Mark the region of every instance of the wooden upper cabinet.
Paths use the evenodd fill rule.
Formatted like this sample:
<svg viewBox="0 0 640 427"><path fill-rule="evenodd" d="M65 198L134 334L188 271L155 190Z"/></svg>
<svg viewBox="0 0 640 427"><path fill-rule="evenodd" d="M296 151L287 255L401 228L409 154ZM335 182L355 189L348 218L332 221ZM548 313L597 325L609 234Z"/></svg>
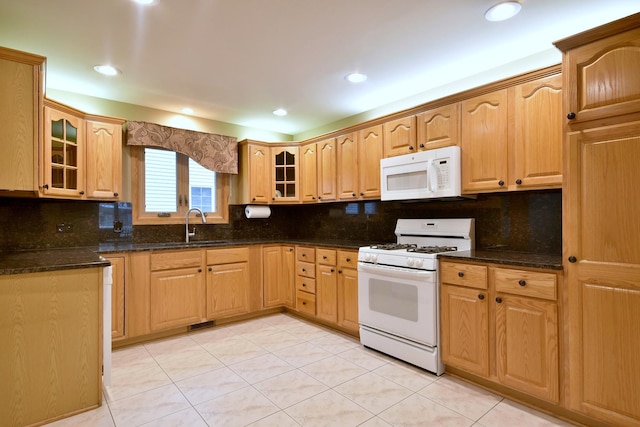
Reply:
<svg viewBox="0 0 640 427"><path fill-rule="evenodd" d="M317 202L318 187L317 182L317 146L316 142L311 144L306 144L301 147L301 194L302 202Z"/></svg>
<svg viewBox="0 0 640 427"><path fill-rule="evenodd" d="M84 126L85 124L81 112L51 101L46 100L44 111L44 132L41 187L44 195L54 197L74 198L81 199L86 194L85 181L85 154L86 146Z"/></svg>
<svg viewBox="0 0 640 427"><path fill-rule="evenodd" d="M462 136L461 140L462 162L462 193L468 193L507 190L508 144L508 92L506 88L498 91L472 98L461 103L462 117Z"/></svg>
<svg viewBox="0 0 640 427"><path fill-rule="evenodd" d="M249 196L247 202L252 203L268 203L270 199L269 196L271 192L271 163L269 147L262 145L248 144L246 152L248 157L248 192Z"/></svg>
<svg viewBox="0 0 640 427"><path fill-rule="evenodd" d="M560 188L562 184L562 151L563 129L562 102L562 76L559 74L552 76L517 85L512 88L514 108L513 108L515 132L513 138L509 138L509 189L554 188Z"/></svg>
<svg viewBox="0 0 640 427"><path fill-rule="evenodd" d="M85 124L86 132L86 197L105 200L109 199L118 200L120 196L122 184L122 120L115 120L109 121L105 118L88 119Z"/></svg>
<svg viewBox="0 0 640 427"><path fill-rule="evenodd" d="M42 123L43 79L45 58L43 57L0 47L0 94L0 144L2 151L0 158L0 190L35 192L38 188L38 150L40 134L39 130Z"/></svg>
<svg viewBox="0 0 640 427"><path fill-rule="evenodd" d="M359 194L362 199L373 199L380 198L381 193L380 170L380 161L383 157L383 125L377 125L359 131L358 142L359 180Z"/></svg>
<svg viewBox="0 0 640 427"><path fill-rule="evenodd" d="M637 14L627 20L626 26L635 26L636 28L584 44L584 38L577 37L555 43L559 48L565 51L563 62L564 86L570 90L564 114L570 124L611 117L640 112L640 50L640 29L638 25L639 18Z"/></svg>
<svg viewBox="0 0 640 427"><path fill-rule="evenodd" d="M415 152L416 148L416 116L409 116L398 119L388 121L383 124L384 134L384 157L390 157Z"/></svg>
<svg viewBox="0 0 640 427"><path fill-rule="evenodd" d="M437 108L421 113L416 116L417 124L417 150L425 150L445 147L459 145L460 117L460 103L452 104Z"/></svg>
<svg viewBox="0 0 640 427"><path fill-rule="evenodd" d="M358 182L359 175L358 170L358 148L357 133L353 132L348 134L337 137L336 141L337 151L337 168L338 198L341 200L353 200L358 198L359 187Z"/></svg>
<svg viewBox="0 0 640 427"><path fill-rule="evenodd" d="M336 138L331 138L317 143L318 155L318 199L321 201L335 201L337 198L337 153Z"/></svg>
<svg viewBox="0 0 640 427"><path fill-rule="evenodd" d="M291 147L271 147L272 171L272 183L271 202L276 203L300 202L300 189L299 146Z"/></svg>

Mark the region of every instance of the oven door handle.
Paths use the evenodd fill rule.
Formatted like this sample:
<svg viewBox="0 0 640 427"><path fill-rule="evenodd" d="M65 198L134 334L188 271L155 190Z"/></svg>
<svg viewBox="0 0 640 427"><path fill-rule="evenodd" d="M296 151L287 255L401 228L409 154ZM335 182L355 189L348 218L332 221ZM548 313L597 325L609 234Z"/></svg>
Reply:
<svg viewBox="0 0 640 427"><path fill-rule="evenodd" d="M426 270L421 270L398 267L373 264L362 262L358 262L358 272L368 273L374 275L378 275L391 277L395 279L401 279L403 278L417 280L429 280L435 282L437 279L437 275L436 271Z"/></svg>

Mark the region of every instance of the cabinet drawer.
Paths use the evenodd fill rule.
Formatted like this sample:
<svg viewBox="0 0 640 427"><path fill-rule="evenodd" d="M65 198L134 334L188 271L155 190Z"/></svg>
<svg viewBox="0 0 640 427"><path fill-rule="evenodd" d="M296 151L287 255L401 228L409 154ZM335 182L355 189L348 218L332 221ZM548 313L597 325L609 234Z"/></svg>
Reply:
<svg viewBox="0 0 640 427"><path fill-rule="evenodd" d="M513 269L504 269L500 268L495 270L494 276L496 292L502 292L550 300L556 300L557 276L552 273L537 272Z"/></svg>
<svg viewBox="0 0 640 427"><path fill-rule="evenodd" d="M300 276L296 276L296 286L297 290L298 290L310 293L315 294L316 290L316 279Z"/></svg>
<svg viewBox="0 0 640 427"><path fill-rule="evenodd" d="M202 254L200 250L195 250L191 251L171 251L153 252L150 256L150 267L151 271L201 266L202 260Z"/></svg>
<svg viewBox="0 0 640 427"><path fill-rule="evenodd" d="M336 264L336 250L322 249L317 249L317 260L319 264L327 265L331 265L335 266Z"/></svg>
<svg viewBox="0 0 640 427"><path fill-rule="evenodd" d="M311 278L315 278L315 264L308 262L301 261L297 261L296 264L296 275L298 276L302 276Z"/></svg>
<svg viewBox="0 0 640 427"><path fill-rule="evenodd" d="M311 262L311 263L315 262L315 250L314 248L304 247L296 247L296 259L299 261Z"/></svg>
<svg viewBox="0 0 640 427"><path fill-rule="evenodd" d="M487 267L485 266L466 264L462 263L442 262L441 265L441 279L442 283L452 284L481 289L487 289Z"/></svg>
<svg viewBox="0 0 640 427"><path fill-rule="evenodd" d="M348 268L357 269L357 258L358 260L357 252L338 250L338 267L343 268Z"/></svg>
<svg viewBox="0 0 640 427"><path fill-rule="evenodd" d="M303 291L297 290L296 295L297 308L300 312L315 316L316 312L316 296Z"/></svg>
<svg viewBox="0 0 640 427"><path fill-rule="evenodd" d="M235 247L237 248L211 249L206 251L206 260L207 265L213 265L226 264L240 262L247 262L249 258L249 247Z"/></svg>

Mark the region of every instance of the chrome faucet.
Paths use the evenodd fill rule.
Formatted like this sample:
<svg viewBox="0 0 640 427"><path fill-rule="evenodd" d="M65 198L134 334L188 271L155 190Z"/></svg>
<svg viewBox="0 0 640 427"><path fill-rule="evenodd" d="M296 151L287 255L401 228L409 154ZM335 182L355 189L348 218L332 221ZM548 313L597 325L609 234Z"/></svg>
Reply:
<svg viewBox="0 0 640 427"><path fill-rule="evenodd" d="M189 216L192 211L195 211L199 213L201 217L203 225L204 224L206 223L206 219L205 215L201 209L197 208L194 207L189 209L186 214L185 221L185 232L186 242L189 243L191 237L195 236L195 226L193 232L189 232Z"/></svg>

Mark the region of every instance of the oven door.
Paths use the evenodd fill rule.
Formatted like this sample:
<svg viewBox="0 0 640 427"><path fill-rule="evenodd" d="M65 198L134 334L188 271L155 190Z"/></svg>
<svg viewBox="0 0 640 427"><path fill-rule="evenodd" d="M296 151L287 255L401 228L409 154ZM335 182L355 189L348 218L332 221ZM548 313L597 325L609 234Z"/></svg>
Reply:
<svg viewBox="0 0 640 427"><path fill-rule="evenodd" d="M437 343L437 272L386 266L358 262L358 300L359 320L360 324L372 328L427 345L436 347Z"/></svg>

